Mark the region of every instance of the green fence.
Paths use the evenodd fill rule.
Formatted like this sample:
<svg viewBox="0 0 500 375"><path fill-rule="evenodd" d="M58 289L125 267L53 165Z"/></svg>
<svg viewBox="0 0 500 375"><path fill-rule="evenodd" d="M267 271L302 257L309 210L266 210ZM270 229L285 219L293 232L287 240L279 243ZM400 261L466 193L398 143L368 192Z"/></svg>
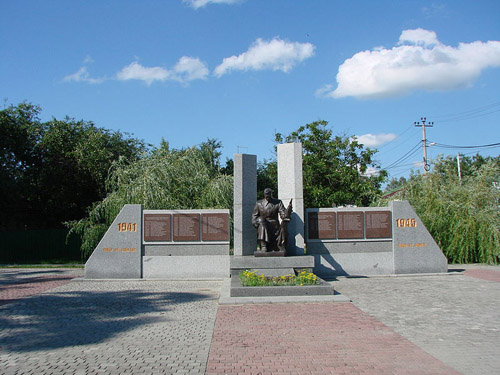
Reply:
<svg viewBox="0 0 500 375"><path fill-rule="evenodd" d="M71 236L67 244L66 237L69 229L51 229L49 230L37 230L6 232L0 232L0 264L25 263L38 263L42 262L49 263L74 262L81 262L80 246L82 241L76 236Z"/></svg>

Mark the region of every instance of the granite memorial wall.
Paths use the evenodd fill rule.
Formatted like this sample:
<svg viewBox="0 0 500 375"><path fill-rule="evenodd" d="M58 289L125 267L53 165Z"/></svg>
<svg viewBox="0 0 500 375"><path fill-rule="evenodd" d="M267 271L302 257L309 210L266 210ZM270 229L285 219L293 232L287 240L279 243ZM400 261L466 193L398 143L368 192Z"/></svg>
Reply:
<svg viewBox="0 0 500 375"><path fill-rule="evenodd" d="M142 210L142 205L125 205L85 265L85 278L217 278L229 276L229 262L230 226L229 210Z"/></svg>
<svg viewBox="0 0 500 375"><path fill-rule="evenodd" d="M323 277L330 277L352 275L362 275L447 272L447 260L413 209L407 201L393 201L386 207L342 208L319 208L306 210L306 232L307 254L315 256L315 265L314 272Z"/></svg>

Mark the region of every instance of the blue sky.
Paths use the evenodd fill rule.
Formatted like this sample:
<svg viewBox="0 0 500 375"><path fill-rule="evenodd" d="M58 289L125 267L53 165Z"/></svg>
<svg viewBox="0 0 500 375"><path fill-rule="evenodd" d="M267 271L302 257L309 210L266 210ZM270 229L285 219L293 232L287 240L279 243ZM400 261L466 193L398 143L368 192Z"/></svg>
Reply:
<svg viewBox="0 0 500 375"><path fill-rule="evenodd" d="M473 153L479 150L484 155L499 155L499 148L465 149L445 148L438 145L470 146L500 143L500 1L472 1L371 1L321 0L307 1L275 0L114 0L44 0L0 0L0 98L10 105L26 100L41 106L43 119L70 117L92 121L98 126L130 133L157 146L162 137L178 148L192 146L213 137L223 142L223 159L239 151L257 155L259 160L273 158L274 131L286 134L309 122L325 119L336 134L356 135L365 145L380 149L375 158L395 177L404 176L422 160L422 130L412 125L424 116L435 125L427 130L427 140L438 144L429 147L429 159L441 154Z"/></svg>

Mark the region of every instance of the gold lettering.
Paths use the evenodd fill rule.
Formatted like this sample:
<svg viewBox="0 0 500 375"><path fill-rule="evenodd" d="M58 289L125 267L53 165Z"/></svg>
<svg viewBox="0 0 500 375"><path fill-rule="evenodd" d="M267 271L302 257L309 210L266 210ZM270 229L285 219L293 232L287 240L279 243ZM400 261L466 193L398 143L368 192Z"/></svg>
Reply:
<svg viewBox="0 0 500 375"><path fill-rule="evenodd" d="M396 223L398 228L415 228L417 227L417 223L416 219L412 218L414 219L396 219Z"/></svg>
<svg viewBox="0 0 500 375"><path fill-rule="evenodd" d="M137 223L118 223L118 231L121 232L137 232Z"/></svg>

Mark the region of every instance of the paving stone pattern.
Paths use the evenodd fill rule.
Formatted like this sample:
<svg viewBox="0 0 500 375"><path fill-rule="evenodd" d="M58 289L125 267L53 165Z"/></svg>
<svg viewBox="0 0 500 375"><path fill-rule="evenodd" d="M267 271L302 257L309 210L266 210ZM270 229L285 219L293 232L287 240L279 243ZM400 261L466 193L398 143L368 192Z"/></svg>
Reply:
<svg viewBox="0 0 500 375"><path fill-rule="evenodd" d="M446 364L464 374L471 375L500 374L500 283L486 280L486 278L500 280L500 267L491 267L487 269L473 268L463 273L440 276L392 277L376 278L341 278L337 281L332 282L336 290L350 297L355 305Z"/></svg>
<svg viewBox="0 0 500 375"><path fill-rule="evenodd" d="M22 269L6 268L0 270L0 305L14 301L18 299L40 293L53 288L67 284L74 278L83 276L83 269Z"/></svg>
<svg viewBox="0 0 500 375"><path fill-rule="evenodd" d="M301 304L279 304L220 306L218 314L206 374L298 374L348 374L352 375L365 374L415 374L451 375L459 373L445 365L355 306L349 303L305 303Z"/></svg>
<svg viewBox="0 0 500 375"><path fill-rule="evenodd" d="M0 306L0 361L2 374L161 374L204 373L216 315L219 292L221 283L217 281L99 281L75 281L41 294Z"/></svg>

